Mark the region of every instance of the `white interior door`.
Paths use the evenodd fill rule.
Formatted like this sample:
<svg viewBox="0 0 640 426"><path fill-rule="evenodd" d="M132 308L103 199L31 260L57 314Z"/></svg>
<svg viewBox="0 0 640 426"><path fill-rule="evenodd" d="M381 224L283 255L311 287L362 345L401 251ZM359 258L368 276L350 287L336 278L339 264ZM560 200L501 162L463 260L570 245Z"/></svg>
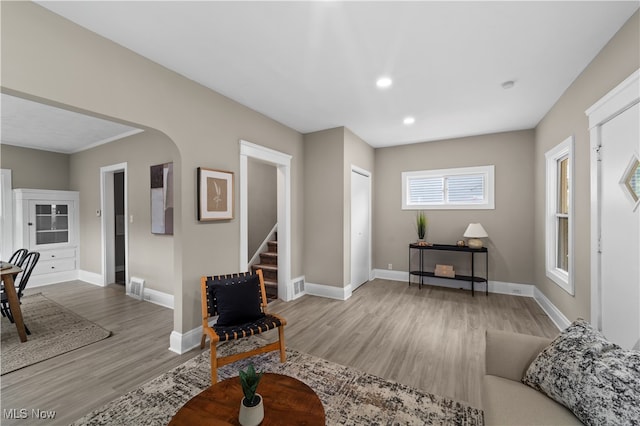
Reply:
<svg viewBox="0 0 640 426"><path fill-rule="evenodd" d="M365 171L353 169L351 175L351 284L353 290L369 280L371 267L370 244L370 232L371 228L370 223L370 208L371 204L370 187L370 174Z"/></svg>
<svg viewBox="0 0 640 426"><path fill-rule="evenodd" d="M627 349L638 346L640 339L640 212L638 206L638 199L633 196L626 182L630 174L638 175L635 161L639 158L640 146L640 107L637 103L601 126L600 206L601 269L601 286L602 332L606 337Z"/></svg>

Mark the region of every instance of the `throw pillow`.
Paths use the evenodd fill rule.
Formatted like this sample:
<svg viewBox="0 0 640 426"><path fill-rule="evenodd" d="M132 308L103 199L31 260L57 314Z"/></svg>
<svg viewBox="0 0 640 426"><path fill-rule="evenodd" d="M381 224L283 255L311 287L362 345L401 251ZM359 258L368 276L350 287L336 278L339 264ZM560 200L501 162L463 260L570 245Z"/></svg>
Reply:
<svg viewBox="0 0 640 426"><path fill-rule="evenodd" d="M630 424L640 419L640 352L624 350L617 345L606 340L604 336L583 319L578 319L562 332L536 357L527 370L522 380L523 383L534 388L568 408L586 425L615 425Z"/></svg>
<svg viewBox="0 0 640 426"><path fill-rule="evenodd" d="M253 275L246 280L233 283L222 283L214 286L214 290L218 308L218 318L216 324L220 326L224 326L237 325L254 321L264 317L260 304L261 300L259 295L261 290L258 275Z"/></svg>

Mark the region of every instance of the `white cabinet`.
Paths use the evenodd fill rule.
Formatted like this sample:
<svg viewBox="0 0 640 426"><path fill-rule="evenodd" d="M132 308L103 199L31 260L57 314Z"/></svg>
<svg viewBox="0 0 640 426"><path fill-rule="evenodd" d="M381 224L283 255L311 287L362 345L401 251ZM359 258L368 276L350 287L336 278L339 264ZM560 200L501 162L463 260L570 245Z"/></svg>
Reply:
<svg viewBox="0 0 640 426"><path fill-rule="evenodd" d="M16 248L23 248L40 253L40 258L32 274L29 286L41 285L77 279L78 273L78 254L79 229L78 220L79 193L75 191L68 191L25 189L14 189L14 196L15 213L14 217L15 227L14 244Z"/></svg>

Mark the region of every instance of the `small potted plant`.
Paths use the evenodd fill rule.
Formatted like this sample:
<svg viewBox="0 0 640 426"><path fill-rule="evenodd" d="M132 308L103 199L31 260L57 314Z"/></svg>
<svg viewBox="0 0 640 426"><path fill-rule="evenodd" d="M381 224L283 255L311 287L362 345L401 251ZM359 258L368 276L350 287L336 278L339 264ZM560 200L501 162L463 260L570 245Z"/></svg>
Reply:
<svg viewBox="0 0 640 426"><path fill-rule="evenodd" d="M418 211L416 217L416 226L418 237L418 245L426 245L425 239L427 228L428 221L424 211Z"/></svg>
<svg viewBox="0 0 640 426"><path fill-rule="evenodd" d="M239 421L242 426L256 426L260 424L264 417L264 410L261 395L255 392L263 373L257 373L252 363L250 364L246 371L240 370L239 373L239 377L244 395L243 399L240 406L239 417Z"/></svg>

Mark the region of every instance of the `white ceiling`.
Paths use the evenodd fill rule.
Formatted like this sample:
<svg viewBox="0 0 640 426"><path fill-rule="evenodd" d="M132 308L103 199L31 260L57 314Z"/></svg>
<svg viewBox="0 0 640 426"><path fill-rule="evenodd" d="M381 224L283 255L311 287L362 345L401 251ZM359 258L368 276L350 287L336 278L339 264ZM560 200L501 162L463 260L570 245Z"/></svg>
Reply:
<svg viewBox="0 0 640 426"><path fill-rule="evenodd" d="M374 147L378 147L529 128L534 128L553 104L639 6L639 1L502 2L339 1L295 2L202 1L190 2L172 1L108 2L74 1L38 2L42 6L191 79L303 133L344 125ZM376 89L375 80L383 74L393 78L393 85L385 90ZM403 125L403 118L410 115L416 117L413 126ZM516 84L507 91L500 84L511 79Z"/></svg>
<svg viewBox="0 0 640 426"><path fill-rule="evenodd" d="M5 94L0 94L1 114L0 141L7 144L50 151L66 153L74 153L95 146L113 141L143 131L136 128L106 120L50 106Z"/></svg>

